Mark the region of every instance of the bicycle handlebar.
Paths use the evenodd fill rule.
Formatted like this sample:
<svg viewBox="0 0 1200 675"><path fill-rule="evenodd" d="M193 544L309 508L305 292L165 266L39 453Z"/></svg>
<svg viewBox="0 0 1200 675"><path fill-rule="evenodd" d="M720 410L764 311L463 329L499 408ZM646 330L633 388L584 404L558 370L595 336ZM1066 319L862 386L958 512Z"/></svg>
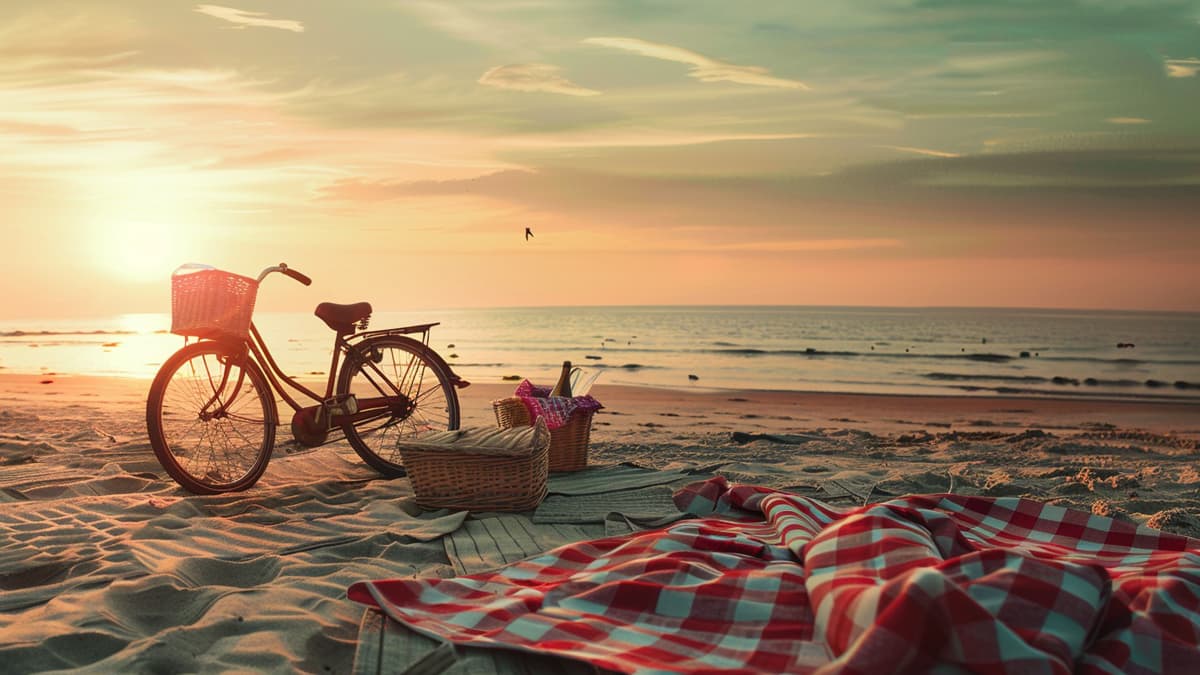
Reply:
<svg viewBox="0 0 1200 675"><path fill-rule="evenodd" d="M293 269L288 268L286 269L280 270L286 275L307 286L311 285L312 281L308 276Z"/></svg>
<svg viewBox="0 0 1200 675"><path fill-rule="evenodd" d="M288 267L286 263L281 262L279 265L265 268L260 274L256 280L260 282L271 273L276 272L282 273L307 286L311 285L312 280L306 275Z"/></svg>

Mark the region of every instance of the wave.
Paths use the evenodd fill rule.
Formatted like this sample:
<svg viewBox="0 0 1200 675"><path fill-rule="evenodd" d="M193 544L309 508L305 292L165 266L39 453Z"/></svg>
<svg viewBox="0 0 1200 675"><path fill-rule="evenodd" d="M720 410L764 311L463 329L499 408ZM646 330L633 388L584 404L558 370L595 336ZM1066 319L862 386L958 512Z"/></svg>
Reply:
<svg viewBox="0 0 1200 675"><path fill-rule="evenodd" d="M1140 400L1190 402L1200 402L1200 396L1126 392L1115 394L1099 390L1071 389L1066 398L1086 398L1097 399L1112 398ZM966 385L948 385L952 388L970 392L988 392L1008 396L1040 396L1063 397L1065 393L1061 390L1025 387ZM1192 387L1200 388L1200 385L1192 385Z"/></svg>
<svg viewBox="0 0 1200 675"><path fill-rule="evenodd" d="M1048 383L1060 386L1073 386L1127 388L1137 387L1156 388L1173 387L1177 389L1200 389L1200 384L1181 380L1170 382L1153 379L1142 380L1124 379L1112 379L1088 377L1084 379L1059 376L1048 377L1042 376L1020 376L1000 374L972 374L933 372L922 376L928 379L947 381L1010 382L1029 383Z"/></svg>
<svg viewBox="0 0 1200 675"><path fill-rule="evenodd" d="M940 372L932 372L924 375L925 378L937 380L964 381L972 381L976 380L987 381L1041 382L1049 381L1049 378L1038 376L1023 376L996 374L979 375L973 374L948 373Z"/></svg>
<svg viewBox="0 0 1200 675"><path fill-rule="evenodd" d="M664 369L664 366L654 366L636 363L628 363L619 365L596 363L588 366L592 368L603 369L625 370L660 369Z"/></svg>
<svg viewBox="0 0 1200 675"><path fill-rule="evenodd" d="M1200 359L1169 358L1149 359L1119 358L1111 358L1072 356L1041 356L1039 360L1065 362L1093 362L1128 365L1156 364L1177 365L1200 365Z"/></svg>
<svg viewBox="0 0 1200 675"><path fill-rule="evenodd" d="M731 354L744 354L748 355L767 354L772 353L767 350L751 348L722 348L724 349L701 350L694 350L697 351L710 353Z"/></svg>
<svg viewBox="0 0 1200 675"><path fill-rule="evenodd" d="M1200 359L1177 355L1147 356L1138 358L1122 357L1059 355L1047 354L1048 348L1007 353L999 352L928 352L904 349L894 346L889 350L824 349L817 347L791 348L774 348L745 346L725 341L713 341L704 346L662 346L630 345L610 346L601 351L596 350L593 345L568 344L554 345L554 349L586 353L589 360L611 359L619 355L650 354L708 354L726 356L742 356L756 358L795 357L818 358L824 357L899 360L965 361L992 363L1022 363L1026 364L1047 363L1081 363L1104 364L1123 367L1136 366L1200 366ZM514 347L505 345L509 349L520 352L540 352L550 348L545 345L525 345Z"/></svg>
<svg viewBox="0 0 1200 675"><path fill-rule="evenodd" d="M1146 358L1142 359L1077 356L1046 356L1030 357L1026 353L1015 355L996 353L937 353L823 350L814 348L773 350L754 348L738 348L734 349L662 350L639 350L643 351L683 351L731 355L765 356L851 357L886 359L965 360L982 362L1005 363L1016 361L1036 361L1093 363L1121 365L1176 365L1191 366L1200 365L1200 359L1170 358Z"/></svg>
<svg viewBox="0 0 1200 675"><path fill-rule="evenodd" d="M858 357L886 359L891 358L903 358L953 360L964 360L991 362L1006 362L1014 360L1018 357L1003 354L989 353L931 354L903 352L866 352L839 350L823 350L814 348L769 350L752 348L740 348L736 349L712 349L694 350L699 352L710 353L759 356L764 355L823 357L829 356L838 357Z"/></svg>
<svg viewBox="0 0 1200 675"><path fill-rule="evenodd" d="M629 371L648 370L664 370L669 368L665 366L651 365L637 363L612 364L589 362L583 365L586 369L621 370ZM514 369L523 367L513 363L480 363L458 362L452 359L446 361L454 368L503 368ZM527 364L528 369L540 371L559 368L557 364Z"/></svg>

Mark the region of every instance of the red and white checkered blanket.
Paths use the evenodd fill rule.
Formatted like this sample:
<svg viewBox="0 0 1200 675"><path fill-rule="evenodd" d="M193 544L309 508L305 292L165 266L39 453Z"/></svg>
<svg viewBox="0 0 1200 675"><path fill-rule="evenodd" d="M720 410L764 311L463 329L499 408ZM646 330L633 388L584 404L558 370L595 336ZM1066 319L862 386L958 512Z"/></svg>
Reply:
<svg viewBox="0 0 1200 675"><path fill-rule="evenodd" d="M356 583L348 592L352 599L375 606L418 632L466 645L553 653L621 672L829 672L862 673L926 672L944 665L947 672L1012 673L1200 673L1200 541L1026 499L942 495L914 496L859 508L837 508L815 500L760 487L727 485L720 477L682 489L676 498L682 509L706 516L649 532L572 544L489 573L449 579L407 579Z"/></svg>

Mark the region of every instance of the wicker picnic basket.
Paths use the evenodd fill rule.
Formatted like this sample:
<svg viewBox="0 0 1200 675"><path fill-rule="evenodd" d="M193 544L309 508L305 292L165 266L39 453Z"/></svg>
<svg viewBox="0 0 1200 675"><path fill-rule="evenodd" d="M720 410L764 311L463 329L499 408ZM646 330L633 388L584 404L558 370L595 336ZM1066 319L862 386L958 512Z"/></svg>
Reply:
<svg viewBox="0 0 1200 675"><path fill-rule="evenodd" d="M588 451L592 421L595 411L576 409L567 424L556 429L550 430L549 470L553 472L576 471L586 468L588 461ZM520 398L514 396L492 402L498 425L501 429L528 427L533 423L528 410Z"/></svg>
<svg viewBox="0 0 1200 675"><path fill-rule="evenodd" d="M243 340L248 338L258 285L257 280L216 269L202 269L194 272L180 273L185 268L181 268L172 275L172 332L181 335L215 339L228 338Z"/></svg>
<svg viewBox="0 0 1200 675"><path fill-rule="evenodd" d="M550 433L544 421L531 427L506 430L476 427L430 434L413 441L402 441L398 447L417 501L421 507L477 511L524 511L536 508L546 495L549 464Z"/></svg>

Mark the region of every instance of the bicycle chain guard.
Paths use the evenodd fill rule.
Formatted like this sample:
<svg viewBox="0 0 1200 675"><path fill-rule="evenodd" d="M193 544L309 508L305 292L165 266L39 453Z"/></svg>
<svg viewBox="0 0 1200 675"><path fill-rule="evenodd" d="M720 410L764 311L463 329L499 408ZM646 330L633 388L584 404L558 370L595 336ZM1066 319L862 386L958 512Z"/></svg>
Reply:
<svg viewBox="0 0 1200 675"><path fill-rule="evenodd" d="M331 422L335 417L353 415L358 412L357 400L354 394L344 394L325 401L319 405L306 407L296 412L293 416L291 427L293 436L300 445L307 447L314 447L324 444L328 438Z"/></svg>
<svg viewBox="0 0 1200 675"><path fill-rule="evenodd" d="M311 406L297 411L293 416L291 423L291 429L293 436L298 443L305 447L316 447L326 443L329 431L326 425L322 425L317 422L318 412L321 406Z"/></svg>

